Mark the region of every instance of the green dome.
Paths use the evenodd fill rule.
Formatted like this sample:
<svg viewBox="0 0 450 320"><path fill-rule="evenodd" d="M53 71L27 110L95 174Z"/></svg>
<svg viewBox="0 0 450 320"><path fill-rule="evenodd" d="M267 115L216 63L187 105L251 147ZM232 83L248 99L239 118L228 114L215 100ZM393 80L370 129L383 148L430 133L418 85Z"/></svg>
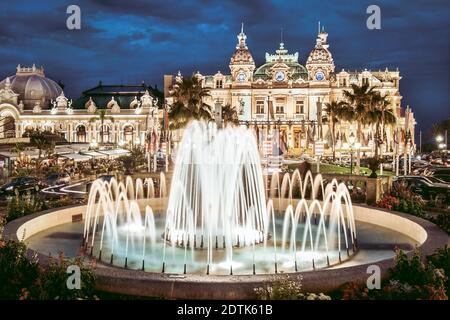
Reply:
<svg viewBox="0 0 450 320"><path fill-rule="evenodd" d="M308 73L305 67L300 64L297 62L282 62L285 64L289 67L289 74L291 74L291 78L292 80L296 80L300 78L302 78L306 80L308 79ZM256 79L260 78L264 80L268 80L269 76L268 74L270 70L277 62L268 62L262 65L263 66L258 67L254 74L254 78Z"/></svg>

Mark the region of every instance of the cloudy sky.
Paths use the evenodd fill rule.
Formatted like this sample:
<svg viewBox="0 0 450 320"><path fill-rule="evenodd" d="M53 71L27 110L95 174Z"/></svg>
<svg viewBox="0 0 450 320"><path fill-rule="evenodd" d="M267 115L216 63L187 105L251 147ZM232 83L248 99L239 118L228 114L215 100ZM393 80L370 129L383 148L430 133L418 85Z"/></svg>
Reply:
<svg viewBox="0 0 450 320"><path fill-rule="evenodd" d="M126 84L145 82L162 88L163 74L173 74L180 70L184 75L200 70L203 74L228 71L229 59L234 50L241 22L244 21L249 47L257 64L263 63L265 52L274 52L280 41L280 30L283 29L285 46L292 52L298 51L303 64L315 43L318 20L324 25L329 34L329 41L337 69L400 69L403 78L400 82L404 105L411 104L419 123L419 128L426 131L432 123L450 116L449 95L449 73L450 3L446 0L425 0L421 1L395 0L390 1L318 0L200 0L196 1L180 0L103 0L79 1L17 0L0 2L0 78L14 74L17 64L28 65L34 63L45 66L46 75L65 84L65 90L70 97L76 98L85 90L94 86L101 80L105 83ZM381 7L381 30L369 30L366 26L366 7L375 3ZM66 25L66 9L72 3L81 7L81 30L67 30Z"/></svg>

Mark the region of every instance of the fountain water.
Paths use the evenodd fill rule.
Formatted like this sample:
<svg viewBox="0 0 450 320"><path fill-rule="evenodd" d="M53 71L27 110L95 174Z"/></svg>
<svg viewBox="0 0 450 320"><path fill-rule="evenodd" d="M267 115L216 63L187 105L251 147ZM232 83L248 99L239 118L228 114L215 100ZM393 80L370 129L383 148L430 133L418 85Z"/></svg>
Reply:
<svg viewBox="0 0 450 320"><path fill-rule="evenodd" d="M155 191L155 180L149 179L133 181L129 176L125 182L94 182L89 197L85 221L84 234L85 244L90 247L91 253L102 260L102 251L106 250L110 255L110 263L154 271L162 267L163 272L183 265L183 271L220 273L227 269L230 275L235 271L243 273L295 271L328 266L343 260L342 252L346 252L348 257L356 247L356 231L350 196L346 187L334 180L325 186L320 173L314 177L309 171L303 178L297 169L293 174L286 173L281 177L277 172L264 180L256 141L251 131L243 128L227 128L220 130L213 124L193 122L185 131L177 156L169 195L167 199L165 175L161 173L158 185L159 193ZM161 208L153 212L156 204L163 204ZM121 261L115 263L115 255Z"/></svg>

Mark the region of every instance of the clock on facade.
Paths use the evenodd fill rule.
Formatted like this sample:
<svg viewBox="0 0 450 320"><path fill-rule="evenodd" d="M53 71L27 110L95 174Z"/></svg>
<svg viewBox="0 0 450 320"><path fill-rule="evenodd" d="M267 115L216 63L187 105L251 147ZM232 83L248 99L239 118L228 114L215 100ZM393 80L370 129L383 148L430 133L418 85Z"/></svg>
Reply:
<svg viewBox="0 0 450 320"><path fill-rule="evenodd" d="M284 72L279 71L275 74L275 78L277 82L278 81L280 82L284 80L285 78L285 76Z"/></svg>
<svg viewBox="0 0 450 320"><path fill-rule="evenodd" d="M317 73L316 71L315 77L317 81L321 81L324 80L325 76L323 72L322 71L318 71Z"/></svg>
<svg viewBox="0 0 450 320"><path fill-rule="evenodd" d="M241 72L238 74L238 78L237 76L238 81L242 82L245 81L246 77L245 73L243 72Z"/></svg>

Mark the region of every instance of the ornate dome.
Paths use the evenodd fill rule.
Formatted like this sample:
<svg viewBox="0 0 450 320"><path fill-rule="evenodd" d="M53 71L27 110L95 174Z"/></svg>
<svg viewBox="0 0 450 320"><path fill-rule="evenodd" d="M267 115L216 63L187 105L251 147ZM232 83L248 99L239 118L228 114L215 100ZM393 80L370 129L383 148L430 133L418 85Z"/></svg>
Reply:
<svg viewBox="0 0 450 320"><path fill-rule="evenodd" d="M42 109L49 109L51 100L56 99L62 92L62 88L54 81L45 77L44 70L42 67L38 68L34 65L30 68L19 66L17 68L17 74L9 77L10 83L10 88L19 95L18 100L23 102L26 110L32 110L36 103L39 102ZM0 82L0 90L6 87L6 79Z"/></svg>
<svg viewBox="0 0 450 320"><path fill-rule="evenodd" d="M327 63L331 63L333 60L331 53L326 49L322 47L323 48L314 48L311 52L308 58L307 62L308 64L315 63L321 63L319 64Z"/></svg>
<svg viewBox="0 0 450 320"><path fill-rule="evenodd" d="M254 61L252 56L248 49L247 45L246 44L246 38L247 38L244 32L243 31L243 26L242 26L240 34L236 37L238 37L238 43L236 47L236 51L234 53L231 58L230 64L238 65L247 64L254 65Z"/></svg>
<svg viewBox="0 0 450 320"><path fill-rule="evenodd" d="M327 43L327 38L328 34L326 32L322 31L323 32L320 32L317 38L315 47L311 52L307 60L307 64L332 64L333 60L331 52L328 50L329 46Z"/></svg>
<svg viewBox="0 0 450 320"><path fill-rule="evenodd" d="M241 48L237 49L233 55L232 55L230 63L233 64L254 64L254 61L252 56L248 50L249 49L244 49Z"/></svg>
<svg viewBox="0 0 450 320"><path fill-rule="evenodd" d="M290 79L295 80L301 78L306 80L308 75L305 67L298 62L298 52L291 54L288 51L284 46L283 41L275 52L275 54L266 53L266 63L257 68L254 75L255 79L261 79L266 80L272 78L272 68L280 63L284 64L289 68L288 72Z"/></svg>

